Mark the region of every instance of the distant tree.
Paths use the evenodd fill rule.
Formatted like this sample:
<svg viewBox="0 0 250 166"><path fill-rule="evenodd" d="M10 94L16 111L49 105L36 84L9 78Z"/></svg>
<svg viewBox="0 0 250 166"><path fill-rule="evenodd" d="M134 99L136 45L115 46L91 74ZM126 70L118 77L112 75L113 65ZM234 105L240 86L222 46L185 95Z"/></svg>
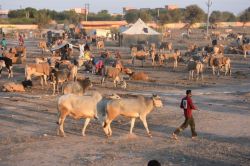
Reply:
<svg viewBox="0 0 250 166"><path fill-rule="evenodd" d="M194 24L195 23L204 21L205 15L205 13L199 6L195 5L189 5L191 6L187 6L185 12L185 18L190 24Z"/></svg>
<svg viewBox="0 0 250 166"><path fill-rule="evenodd" d="M171 21L171 17L169 13L161 13L159 16L159 18L160 24L164 25L164 24L172 22Z"/></svg>
<svg viewBox="0 0 250 166"><path fill-rule="evenodd" d="M221 12L219 11L213 11L210 16L209 19L209 21L213 24L217 22L221 21Z"/></svg>
<svg viewBox="0 0 250 166"><path fill-rule="evenodd" d="M243 11L239 16L239 20L242 22L246 23L246 22L250 21L250 7L249 7Z"/></svg>
<svg viewBox="0 0 250 166"><path fill-rule="evenodd" d="M149 22L153 20L153 18L149 13L148 11L140 11L139 14L139 18L140 18L145 22Z"/></svg>
<svg viewBox="0 0 250 166"><path fill-rule="evenodd" d="M8 17L11 18L22 18L26 17L26 11L24 9L20 9L18 10L10 10L8 14Z"/></svg>
<svg viewBox="0 0 250 166"><path fill-rule="evenodd" d="M47 10L42 10L38 11L35 17L36 23L38 24L39 28L41 28L47 25L51 19L50 18L47 12Z"/></svg>
<svg viewBox="0 0 250 166"><path fill-rule="evenodd" d="M127 22L130 23L134 23L138 20L139 16L137 11L135 10L131 11L130 11L126 13L124 17Z"/></svg>

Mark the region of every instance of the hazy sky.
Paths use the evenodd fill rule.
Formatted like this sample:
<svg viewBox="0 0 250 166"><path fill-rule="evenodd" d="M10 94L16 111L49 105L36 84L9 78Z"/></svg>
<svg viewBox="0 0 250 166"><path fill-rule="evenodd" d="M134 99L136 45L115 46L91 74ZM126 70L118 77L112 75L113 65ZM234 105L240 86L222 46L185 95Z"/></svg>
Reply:
<svg viewBox="0 0 250 166"><path fill-rule="evenodd" d="M196 4L205 10L206 10L205 0L0 0L0 4L2 7L2 9L16 9L21 7L23 8L28 7L32 7L40 9L45 8L53 9L61 11L70 8L79 7L83 7L85 3L90 3L90 11L96 12L104 9L108 10L113 13L121 13L124 6L129 6L139 8L149 8L162 7L168 4L176 4L180 7L184 7L191 4ZM250 0L212 0L213 4L211 10L231 11L237 14L245 9L250 6Z"/></svg>

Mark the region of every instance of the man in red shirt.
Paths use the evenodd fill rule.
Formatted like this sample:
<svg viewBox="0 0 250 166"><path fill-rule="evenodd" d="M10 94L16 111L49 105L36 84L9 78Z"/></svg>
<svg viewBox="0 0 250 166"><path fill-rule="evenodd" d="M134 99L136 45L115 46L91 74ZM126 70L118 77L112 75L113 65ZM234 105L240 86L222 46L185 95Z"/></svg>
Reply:
<svg viewBox="0 0 250 166"><path fill-rule="evenodd" d="M196 138L197 134L195 130L195 124L194 119L192 115L192 110L197 110L197 108L193 103L191 98L192 96L191 90L187 90L186 93L186 97L183 98L181 102L180 107L181 108L184 110L185 121L184 122L180 127L176 129L172 135L173 135L173 138L177 140L178 139L177 136L181 131L188 127L189 124L191 129L192 135L192 139L195 138Z"/></svg>

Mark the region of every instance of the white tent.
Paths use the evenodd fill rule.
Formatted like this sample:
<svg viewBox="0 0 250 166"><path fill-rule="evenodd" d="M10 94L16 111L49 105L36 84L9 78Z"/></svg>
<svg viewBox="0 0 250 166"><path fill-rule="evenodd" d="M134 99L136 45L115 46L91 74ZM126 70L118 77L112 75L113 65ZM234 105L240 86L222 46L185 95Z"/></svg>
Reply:
<svg viewBox="0 0 250 166"><path fill-rule="evenodd" d="M134 24L128 29L121 34L128 35L160 35L160 33L156 32L156 31L149 27L139 18L135 24Z"/></svg>

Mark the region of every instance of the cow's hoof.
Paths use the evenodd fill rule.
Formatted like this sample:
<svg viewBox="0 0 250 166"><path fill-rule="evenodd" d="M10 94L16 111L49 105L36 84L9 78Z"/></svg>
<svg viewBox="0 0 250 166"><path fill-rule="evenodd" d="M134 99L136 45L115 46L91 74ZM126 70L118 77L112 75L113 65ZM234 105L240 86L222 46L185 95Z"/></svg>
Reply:
<svg viewBox="0 0 250 166"><path fill-rule="evenodd" d="M82 133L82 136L85 137L87 135L84 133Z"/></svg>
<svg viewBox="0 0 250 166"><path fill-rule="evenodd" d="M148 135L151 139L152 137L152 135L150 131L148 134Z"/></svg>

